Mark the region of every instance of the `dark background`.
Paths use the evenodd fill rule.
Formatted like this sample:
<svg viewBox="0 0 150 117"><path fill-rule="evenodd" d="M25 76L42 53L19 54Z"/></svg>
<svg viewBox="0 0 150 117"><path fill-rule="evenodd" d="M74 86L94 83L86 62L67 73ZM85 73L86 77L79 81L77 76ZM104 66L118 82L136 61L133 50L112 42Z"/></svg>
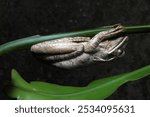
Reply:
<svg viewBox="0 0 150 117"><path fill-rule="evenodd" d="M148 0L85 0L0 0L0 44L6 43L6 42L33 35L40 34L44 35L48 34L80 30L85 29L92 28L119 23L127 25L150 24L150 1ZM32 56L29 50L30 49L14 52L0 57L0 99L9 99L5 94L3 90L10 81L10 72L12 68L17 69L22 76L28 81L35 80L45 81L64 85L83 86L96 79L125 72L132 71L150 64L150 34L138 34L134 35L131 35L126 50L126 55L122 58L106 63L101 63L87 67L83 67L78 69L68 70L64 70L52 67L52 66L40 63L34 58ZM134 82L129 82L120 87L114 94L106 99L150 99L150 76L145 78Z"/></svg>

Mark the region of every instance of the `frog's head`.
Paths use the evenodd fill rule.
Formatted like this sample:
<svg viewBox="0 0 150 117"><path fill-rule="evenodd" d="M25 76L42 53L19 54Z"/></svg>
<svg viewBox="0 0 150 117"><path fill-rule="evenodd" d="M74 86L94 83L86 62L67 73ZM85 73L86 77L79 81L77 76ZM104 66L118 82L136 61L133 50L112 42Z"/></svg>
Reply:
<svg viewBox="0 0 150 117"><path fill-rule="evenodd" d="M93 58L94 56L94 61L109 61L119 57L122 57L125 53L125 51L124 50L127 43L128 37L126 36L122 37L120 37L111 39L103 40L99 45L97 49L99 50L94 54Z"/></svg>

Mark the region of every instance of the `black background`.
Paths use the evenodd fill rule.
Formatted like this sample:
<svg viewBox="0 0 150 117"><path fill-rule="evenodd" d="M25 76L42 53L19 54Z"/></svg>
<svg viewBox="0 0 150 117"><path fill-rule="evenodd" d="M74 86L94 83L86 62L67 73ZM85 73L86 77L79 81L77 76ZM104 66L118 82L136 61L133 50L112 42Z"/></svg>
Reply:
<svg viewBox="0 0 150 117"><path fill-rule="evenodd" d="M92 28L119 23L127 25L150 24L150 1L148 0L85 0L0 0L0 44L2 44L13 40L38 34L42 34L43 35L55 33L66 32ZM0 99L9 99L5 94L3 90L5 85L9 84L10 80L10 72L12 68L17 69L22 76L28 81L35 80L45 81L59 84L63 85L84 86L93 80L101 78L107 76L118 74L125 72L132 71L139 68L144 66L150 64L150 34L138 34L134 35L131 35L126 50L126 55L122 58L106 63L98 63L98 64L71 70L64 70L52 67L52 66L40 63L34 58L32 56L29 50L30 49L14 52L0 57ZM137 81L127 83L122 86L111 96L106 99L150 99L150 76L145 78Z"/></svg>

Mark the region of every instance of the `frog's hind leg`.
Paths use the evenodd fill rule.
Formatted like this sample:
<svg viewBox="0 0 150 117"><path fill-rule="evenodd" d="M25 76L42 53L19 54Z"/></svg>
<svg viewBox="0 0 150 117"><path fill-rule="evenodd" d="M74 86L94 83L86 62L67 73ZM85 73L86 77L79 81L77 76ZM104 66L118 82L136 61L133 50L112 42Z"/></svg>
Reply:
<svg viewBox="0 0 150 117"><path fill-rule="evenodd" d="M64 53L59 55L54 55L45 57L45 60L50 61L54 61L54 62L67 60L70 59L74 58L82 54L84 50L84 46L81 44L76 44L74 45L70 44L72 45L67 44L67 48L68 46L67 50L69 48L71 48L72 51L68 53ZM64 49L65 51L65 48L63 48Z"/></svg>
<svg viewBox="0 0 150 117"><path fill-rule="evenodd" d="M82 54L84 50L84 46L82 44L76 43L57 43L53 44L43 45L41 47L39 43L39 45L35 45L31 47L31 51L36 54L34 55L44 60L50 61L52 62L65 60L73 58L78 56Z"/></svg>

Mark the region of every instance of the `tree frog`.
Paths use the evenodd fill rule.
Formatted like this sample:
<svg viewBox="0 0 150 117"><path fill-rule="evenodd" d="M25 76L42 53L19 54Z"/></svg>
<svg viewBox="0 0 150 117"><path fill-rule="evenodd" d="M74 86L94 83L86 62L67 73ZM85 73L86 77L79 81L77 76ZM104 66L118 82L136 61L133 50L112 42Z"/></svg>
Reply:
<svg viewBox="0 0 150 117"><path fill-rule="evenodd" d="M35 57L41 60L47 61L49 63L57 67L64 68L68 69L82 66L87 65L89 65L91 63L106 61L109 61L119 57L121 57L123 56L125 52L124 50L127 43L128 37L129 36L119 36L121 33L125 31L125 30L124 26L120 25L115 25L109 30L100 32L93 37L94 38L86 37L67 37L55 40L42 42L43 43L34 44L36 45L31 46L31 51Z"/></svg>

